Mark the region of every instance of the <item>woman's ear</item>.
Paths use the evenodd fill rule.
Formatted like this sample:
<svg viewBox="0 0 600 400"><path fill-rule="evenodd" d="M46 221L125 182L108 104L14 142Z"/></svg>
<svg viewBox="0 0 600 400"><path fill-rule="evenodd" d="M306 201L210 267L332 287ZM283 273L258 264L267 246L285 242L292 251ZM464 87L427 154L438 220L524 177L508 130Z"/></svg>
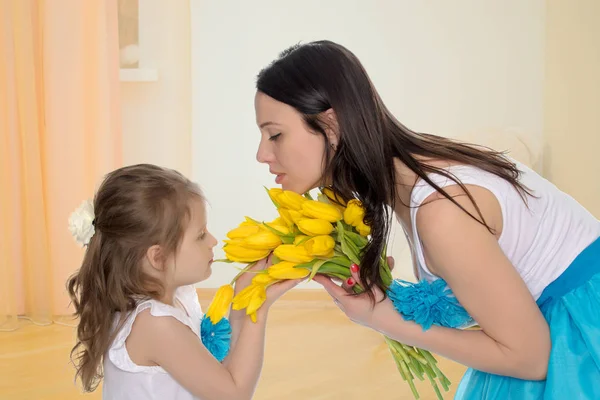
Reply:
<svg viewBox="0 0 600 400"><path fill-rule="evenodd" d="M339 141L339 127L336 112L331 108L322 113L321 118L322 124L328 140L333 150L337 148Z"/></svg>

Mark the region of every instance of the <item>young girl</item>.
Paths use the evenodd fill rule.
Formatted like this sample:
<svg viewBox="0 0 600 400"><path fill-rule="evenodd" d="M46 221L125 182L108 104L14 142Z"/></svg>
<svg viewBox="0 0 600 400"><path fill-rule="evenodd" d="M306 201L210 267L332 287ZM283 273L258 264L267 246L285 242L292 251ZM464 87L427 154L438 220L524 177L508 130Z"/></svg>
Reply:
<svg viewBox="0 0 600 400"><path fill-rule="evenodd" d="M85 391L93 391L104 377L103 398L112 400L167 399L185 400L198 398L207 400L250 399L254 392L262 365L266 321L269 307L275 300L299 282L292 281L270 286L265 304L258 312L258 323L253 323L241 310L230 313L232 334L230 353L220 364L200 341L200 330L202 313L193 284L209 278L216 239L208 232L204 198L198 186L176 172L151 165L137 165L119 169L107 175L97 193L89 216L73 216L72 229L79 241L87 247L81 268L68 280L68 289L79 321L76 345L71 354L78 354L74 361ZM236 292L248 285L248 278L241 277L236 284ZM263 260L258 267L263 269L267 262Z"/></svg>
<svg viewBox="0 0 600 400"><path fill-rule="evenodd" d="M326 40L292 47L257 75L256 118L262 135L256 159L267 164L283 188L301 193L322 185L330 185L346 200L356 195L366 209L365 218L371 228L371 241L360 266L343 286L350 287L358 281L365 285L376 302L365 296L347 296L344 290L324 277L316 277L350 318L401 342L429 350L471 367L458 388L457 399L600 399L600 222L569 196L525 166L494 151L457 142L438 136L414 132L400 123L385 106L359 60L348 49ZM388 238L391 211L404 228L413 253L415 273L420 280L448 286L464 308L460 314L472 317L482 330L461 330L446 321L456 321L443 313L433 326L414 311L433 307L432 297L414 299L416 304L393 295L386 299L379 266L381 253Z"/></svg>

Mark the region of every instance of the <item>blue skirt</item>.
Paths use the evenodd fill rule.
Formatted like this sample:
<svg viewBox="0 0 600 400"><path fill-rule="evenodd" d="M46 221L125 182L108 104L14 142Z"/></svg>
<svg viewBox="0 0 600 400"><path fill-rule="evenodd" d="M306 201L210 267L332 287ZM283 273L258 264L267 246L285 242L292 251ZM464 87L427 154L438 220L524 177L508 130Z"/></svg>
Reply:
<svg viewBox="0 0 600 400"><path fill-rule="evenodd" d="M466 372L457 389L455 399L466 400L514 400L518 399L595 400L600 399L600 238L589 246L577 257L563 274L546 288L537 302L550 328L552 346L546 381L529 381L487 373L471 369Z"/></svg>

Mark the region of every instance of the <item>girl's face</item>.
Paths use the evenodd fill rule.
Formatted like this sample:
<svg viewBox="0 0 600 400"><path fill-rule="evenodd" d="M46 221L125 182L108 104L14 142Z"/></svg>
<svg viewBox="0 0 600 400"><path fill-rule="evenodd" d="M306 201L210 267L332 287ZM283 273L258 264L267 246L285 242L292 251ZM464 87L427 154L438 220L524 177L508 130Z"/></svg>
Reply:
<svg viewBox="0 0 600 400"><path fill-rule="evenodd" d="M181 243L169 265L173 266L169 279L171 284L176 287L193 284L206 279L211 275L211 267L214 255L212 250L218 243L214 236L208 231L207 226L206 210L204 201L199 199L194 199L190 201L190 219L182 239Z"/></svg>
<svg viewBox="0 0 600 400"><path fill-rule="evenodd" d="M313 188L317 187L321 184L324 167L325 140L322 134L310 130L306 125L301 115L292 107L276 100L261 92L256 93L255 102L256 121L261 133L261 138L256 158L258 162L268 164L270 173L275 175L275 182L281 185L284 190L290 190L302 194Z"/></svg>

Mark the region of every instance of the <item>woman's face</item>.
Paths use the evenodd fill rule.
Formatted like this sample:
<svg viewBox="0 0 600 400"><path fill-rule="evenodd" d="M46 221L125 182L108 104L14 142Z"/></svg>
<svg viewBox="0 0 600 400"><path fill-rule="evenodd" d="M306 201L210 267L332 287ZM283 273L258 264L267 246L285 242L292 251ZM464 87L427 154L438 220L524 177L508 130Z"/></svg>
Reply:
<svg viewBox="0 0 600 400"><path fill-rule="evenodd" d="M318 187L321 183L324 168L325 140L322 135L309 129L306 125L301 115L292 107L276 100L261 92L256 93L255 102L256 121L261 133L261 138L256 158L261 163L267 164L271 173L276 176L275 182L281 185L284 190L290 190L302 194L313 188Z"/></svg>

